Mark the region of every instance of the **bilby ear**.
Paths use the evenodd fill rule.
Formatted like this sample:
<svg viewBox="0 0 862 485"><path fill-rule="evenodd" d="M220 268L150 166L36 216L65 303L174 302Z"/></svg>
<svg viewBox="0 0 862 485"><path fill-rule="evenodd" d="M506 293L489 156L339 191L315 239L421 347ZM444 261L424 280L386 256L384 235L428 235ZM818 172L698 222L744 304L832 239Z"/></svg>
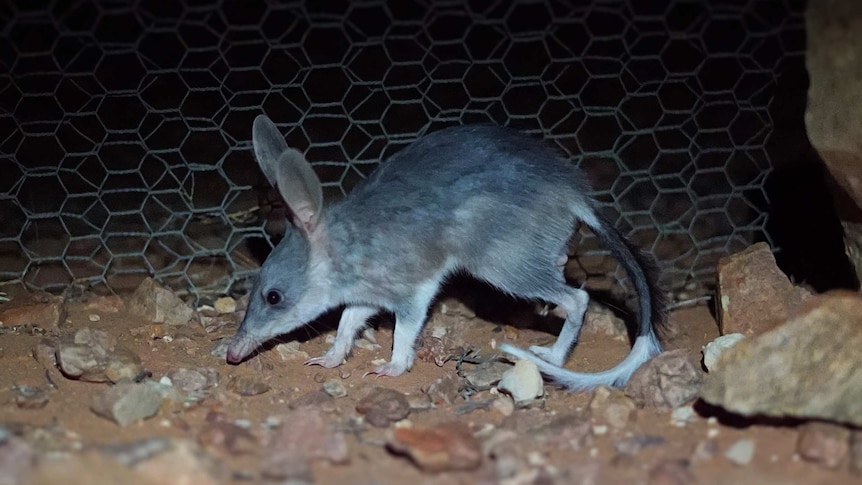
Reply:
<svg viewBox="0 0 862 485"><path fill-rule="evenodd" d="M307 236L314 230L321 221L323 205L323 197L321 184L311 166L299 151L292 149L287 149L280 156L276 173L277 188L293 214L293 223Z"/></svg>
<svg viewBox="0 0 862 485"><path fill-rule="evenodd" d="M283 137L274 123L266 115L258 115L253 122L253 147L255 157L262 171L271 185L275 188L277 181L276 176L278 161L282 153L289 148Z"/></svg>
<svg viewBox="0 0 862 485"><path fill-rule="evenodd" d="M292 223L306 235L310 234L320 221L323 201L321 185L311 166L299 151L289 148L275 124L266 115L260 115L255 118L253 125L253 148L258 164L271 185L277 188L293 215Z"/></svg>

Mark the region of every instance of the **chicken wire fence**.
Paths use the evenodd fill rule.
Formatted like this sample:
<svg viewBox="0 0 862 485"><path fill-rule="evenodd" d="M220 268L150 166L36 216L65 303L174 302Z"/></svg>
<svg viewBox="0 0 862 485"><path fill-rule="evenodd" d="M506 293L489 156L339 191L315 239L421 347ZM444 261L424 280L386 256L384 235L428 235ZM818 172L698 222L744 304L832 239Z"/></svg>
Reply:
<svg viewBox="0 0 862 485"><path fill-rule="evenodd" d="M717 258L765 237L764 182L771 168L764 144L773 129L768 110L779 61L790 53L802 23L798 12L782 2L685 0L669 1L353 1L263 2L17 0L0 3L0 281L20 280L32 289L59 290L75 285L122 291L150 274L175 289L196 297L246 288L271 242L283 228L284 208L254 163L250 144L252 119L264 112L276 122L289 142L312 161L330 200L343 196L384 158L425 133L453 124L487 122L512 126L544 138L587 172L606 216L661 262L663 284L675 288L712 279ZM592 283L622 280L624 275L589 234L581 234L574 271Z"/></svg>

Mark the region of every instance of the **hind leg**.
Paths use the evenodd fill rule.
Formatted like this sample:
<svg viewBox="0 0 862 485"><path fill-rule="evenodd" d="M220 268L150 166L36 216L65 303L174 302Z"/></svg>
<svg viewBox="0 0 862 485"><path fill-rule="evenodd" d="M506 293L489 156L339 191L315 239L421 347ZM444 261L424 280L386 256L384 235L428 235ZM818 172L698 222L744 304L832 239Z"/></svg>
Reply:
<svg viewBox="0 0 862 485"><path fill-rule="evenodd" d="M537 346L531 346L529 350L551 364L562 366L566 361L571 350L577 342L583 323L589 300L588 293L580 289L570 287L563 285L557 295L548 295L543 298L560 306L566 311L566 318L556 342L551 347Z"/></svg>
<svg viewBox="0 0 862 485"><path fill-rule="evenodd" d="M551 347L533 346L529 349L544 360L558 366L562 366L578 339L589 300L589 296L585 291L568 286L565 279L564 268L568 259L564 246L555 258L536 258L523 262L521 267L514 265L503 267L476 267L478 271L473 274L510 293L528 298L534 298L553 303L564 309L566 313L566 318L556 342Z"/></svg>

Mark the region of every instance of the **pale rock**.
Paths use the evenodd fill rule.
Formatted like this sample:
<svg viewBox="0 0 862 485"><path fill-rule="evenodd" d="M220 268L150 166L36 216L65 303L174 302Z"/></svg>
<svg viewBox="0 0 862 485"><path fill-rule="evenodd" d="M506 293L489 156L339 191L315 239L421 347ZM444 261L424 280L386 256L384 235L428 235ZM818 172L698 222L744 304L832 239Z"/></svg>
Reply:
<svg viewBox="0 0 862 485"><path fill-rule="evenodd" d="M129 301L129 309L131 313L154 323L165 323L171 325L186 325L194 315L193 309L172 292L161 285L151 278L146 278L138 287Z"/></svg>
<svg viewBox="0 0 862 485"><path fill-rule="evenodd" d="M274 348L280 357L282 361L303 360L309 360L309 354L300 348L300 342L294 340L289 342L277 344Z"/></svg>
<svg viewBox="0 0 862 485"><path fill-rule="evenodd" d="M237 303L233 298L229 297L221 297L215 300L214 307L215 311L219 314L229 314L235 312L237 309Z"/></svg>
<svg viewBox="0 0 862 485"><path fill-rule="evenodd" d="M862 363L858 349L862 348L862 295L846 292L836 292L814 297L798 315L776 329L753 338L747 338L725 352L719 369L708 374L700 394L703 399L712 404L721 406L729 411L746 416L758 415L818 419L862 425Z"/></svg>
<svg viewBox="0 0 862 485"><path fill-rule="evenodd" d="M745 438L746 439L740 439L733 443L725 452L725 457L733 463L739 466L747 466L752 461L755 451L755 444L753 440Z"/></svg>
<svg viewBox="0 0 862 485"><path fill-rule="evenodd" d="M532 361L524 360L518 360L513 367L505 372L497 386L498 389L511 395L516 404L525 403L536 399L544 395L544 383L540 372L537 366Z"/></svg>
<svg viewBox="0 0 862 485"><path fill-rule="evenodd" d="M740 333L733 333L731 334L723 335L706 344L703 349L703 362L705 367L708 371L713 370L721 354L726 350L732 347L745 338L745 335Z"/></svg>
<svg viewBox="0 0 862 485"><path fill-rule="evenodd" d="M98 415L111 420L122 426L154 416L158 411L162 401L162 396L158 390L152 386L145 383L120 383L94 396L91 403L91 410Z"/></svg>

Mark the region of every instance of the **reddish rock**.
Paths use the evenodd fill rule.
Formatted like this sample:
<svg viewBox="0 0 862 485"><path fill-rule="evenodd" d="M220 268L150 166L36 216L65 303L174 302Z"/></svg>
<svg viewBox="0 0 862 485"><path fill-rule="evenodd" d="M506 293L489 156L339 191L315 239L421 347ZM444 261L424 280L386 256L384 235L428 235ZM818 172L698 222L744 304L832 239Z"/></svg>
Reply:
<svg viewBox="0 0 862 485"><path fill-rule="evenodd" d="M407 417L410 412L409 402L404 394L395 390L379 387L375 387L363 398L356 404L356 411L361 414L365 415L365 419L374 426L379 427L384 427L388 426L390 422L398 421Z"/></svg>
<svg viewBox="0 0 862 485"><path fill-rule="evenodd" d="M718 265L718 315L721 334L741 333L748 336L758 335L773 328L794 314L811 295L809 291L793 285L777 266L767 243L757 243L740 252L721 259Z"/></svg>
<svg viewBox="0 0 862 485"><path fill-rule="evenodd" d="M65 321L67 315L65 301L60 297L51 297L47 303L34 303L0 311L0 322L5 326L37 326L46 329L58 329Z"/></svg>
<svg viewBox="0 0 862 485"><path fill-rule="evenodd" d="M625 388L625 393L630 397L640 406L666 408L676 408L696 398L703 380L703 372L683 348L662 353L641 366L631 377Z"/></svg>
<svg viewBox="0 0 862 485"><path fill-rule="evenodd" d="M292 411L280 419L283 424L276 428L270 438L266 448L268 452L263 464L263 474L268 478L281 480L286 479L296 479L307 480L311 479L310 462L317 460L325 460L337 464L346 463L349 459L349 452L347 442L343 433L334 430L326 423L321 412L310 408L302 408Z"/></svg>
<svg viewBox="0 0 862 485"><path fill-rule="evenodd" d="M838 425L824 422L811 422L801 426L799 430L799 437L797 443L797 451L803 459L817 463L830 468L837 468L844 462L848 455L850 444L850 431Z"/></svg>
<svg viewBox="0 0 862 485"><path fill-rule="evenodd" d="M405 427L396 429L388 443L389 450L409 456L417 466L424 471L433 473L456 470L470 470L478 468L481 463L482 453L479 444L467 427L459 423L447 423L433 427L417 426L410 428Z"/></svg>

